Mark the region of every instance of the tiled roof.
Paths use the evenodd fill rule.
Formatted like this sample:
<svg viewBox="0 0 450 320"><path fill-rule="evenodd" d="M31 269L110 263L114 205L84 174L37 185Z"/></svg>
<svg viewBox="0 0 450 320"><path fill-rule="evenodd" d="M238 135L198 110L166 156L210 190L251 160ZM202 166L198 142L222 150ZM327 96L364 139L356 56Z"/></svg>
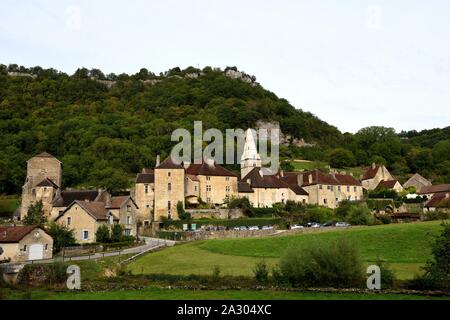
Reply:
<svg viewBox="0 0 450 320"><path fill-rule="evenodd" d="M183 169L183 166L180 164L176 164L173 160L171 156L170 156L166 158L160 165L155 168L158 169Z"/></svg>
<svg viewBox="0 0 450 320"><path fill-rule="evenodd" d="M92 201L96 200L96 199L98 195L98 191L96 190L75 190L73 191L65 191L61 192L60 196L56 198L52 205L55 207L67 207L73 202L77 200L82 201Z"/></svg>
<svg viewBox="0 0 450 320"><path fill-rule="evenodd" d="M438 207L441 201L442 201L447 198L447 193L445 192L441 192L443 193L436 193L430 200L425 203L425 207Z"/></svg>
<svg viewBox="0 0 450 320"><path fill-rule="evenodd" d="M246 175L242 180L242 181L246 182L250 179L250 186L253 188L289 188L290 186L279 178L277 175L270 175L260 174L262 168L256 167Z"/></svg>
<svg viewBox="0 0 450 320"><path fill-rule="evenodd" d="M154 173L142 173L138 174L136 179L136 183L154 183Z"/></svg>
<svg viewBox="0 0 450 320"><path fill-rule="evenodd" d="M382 182L381 180L377 186L377 188L386 188L390 189L394 188L395 184L399 181L395 180L391 180L387 181L382 180Z"/></svg>
<svg viewBox="0 0 450 320"><path fill-rule="evenodd" d="M209 164L205 162L200 163L202 164L190 164L186 171L187 174L195 175L212 176L224 176L237 177L235 176L237 175L232 172L217 164Z"/></svg>
<svg viewBox="0 0 450 320"><path fill-rule="evenodd" d="M36 226L0 226L0 243L13 243L18 242L24 238L24 237L37 228L39 228Z"/></svg>
<svg viewBox="0 0 450 320"><path fill-rule="evenodd" d="M241 193L254 193L254 191L248 183L244 181L239 181L238 184L238 192Z"/></svg>
<svg viewBox="0 0 450 320"><path fill-rule="evenodd" d="M295 186L291 186L290 189L297 195L303 195L308 196L309 194L308 192L301 187L297 185L293 185Z"/></svg>
<svg viewBox="0 0 450 320"><path fill-rule="evenodd" d="M347 174L343 174L337 173L335 175L334 173L334 178L342 185L347 185L360 186L361 184L360 182L351 175Z"/></svg>
<svg viewBox="0 0 450 320"><path fill-rule="evenodd" d="M115 197L111 197L111 205L107 207L112 209L115 208L121 208L124 203L131 197L129 196L119 196Z"/></svg>
<svg viewBox="0 0 450 320"><path fill-rule="evenodd" d="M186 174L186 175L190 180L195 181L199 181L198 177L196 175L190 174Z"/></svg>
<svg viewBox="0 0 450 320"><path fill-rule="evenodd" d="M154 170L150 168L144 168L142 171L142 173L147 174L153 174L154 172Z"/></svg>
<svg viewBox="0 0 450 320"><path fill-rule="evenodd" d="M426 186L422 187L420 191L417 193L422 194L428 194L442 192L450 192L450 184L442 184L440 185L436 185Z"/></svg>
<svg viewBox="0 0 450 320"><path fill-rule="evenodd" d="M109 210L105 207L105 203L103 202L95 202L79 201L74 202L76 203L82 207L89 214L95 219L98 220L108 220L108 214ZM115 220L118 220L118 218L114 217Z"/></svg>
<svg viewBox="0 0 450 320"><path fill-rule="evenodd" d="M56 189L57 189L60 187L50 179L48 178L43 179L42 181L35 186L40 187L52 187Z"/></svg>
<svg viewBox="0 0 450 320"><path fill-rule="evenodd" d="M376 165L378 166L371 167L367 170L366 171L363 176L362 180L366 180L371 179L375 177L380 167L380 166Z"/></svg>

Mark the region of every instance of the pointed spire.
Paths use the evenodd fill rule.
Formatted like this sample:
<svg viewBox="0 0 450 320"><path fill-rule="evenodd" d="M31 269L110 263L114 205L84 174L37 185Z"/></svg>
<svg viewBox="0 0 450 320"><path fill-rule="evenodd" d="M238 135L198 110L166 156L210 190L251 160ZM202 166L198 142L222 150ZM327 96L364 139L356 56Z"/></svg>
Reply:
<svg viewBox="0 0 450 320"><path fill-rule="evenodd" d="M261 160L260 156L258 153L256 144L255 140L256 136L256 131L252 129L248 128L246 132L244 148L243 153L241 157L241 161L250 160Z"/></svg>

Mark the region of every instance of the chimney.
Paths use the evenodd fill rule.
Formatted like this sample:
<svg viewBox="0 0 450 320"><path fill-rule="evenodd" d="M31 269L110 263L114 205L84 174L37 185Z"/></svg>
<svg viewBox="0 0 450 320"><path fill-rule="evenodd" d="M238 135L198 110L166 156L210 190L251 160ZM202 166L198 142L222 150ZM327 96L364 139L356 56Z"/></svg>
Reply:
<svg viewBox="0 0 450 320"><path fill-rule="evenodd" d="M190 165L191 164L190 161L184 161L183 164L183 166L186 170Z"/></svg>
<svg viewBox="0 0 450 320"><path fill-rule="evenodd" d="M259 173L262 178L264 175L264 174L262 170L259 170Z"/></svg>
<svg viewBox="0 0 450 320"><path fill-rule="evenodd" d="M251 179L247 179L247 182L250 186L251 184Z"/></svg>
<svg viewBox="0 0 450 320"><path fill-rule="evenodd" d="M157 168L160 164L160 155L158 154L156 158L156 166Z"/></svg>
<svg viewBox="0 0 450 320"><path fill-rule="evenodd" d="M375 169L376 165L375 163L372 163L372 169Z"/></svg>
<svg viewBox="0 0 450 320"><path fill-rule="evenodd" d="M282 169L280 172L280 176L283 177L284 177L284 172Z"/></svg>
<svg viewBox="0 0 450 320"><path fill-rule="evenodd" d="M312 173L308 174L308 180L309 184L312 184L313 178L312 174L310 174Z"/></svg>
<svg viewBox="0 0 450 320"><path fill-rule="evenodd" d="M303 173L301 173L297 175L297 184L300 186L304 185L303 184Z"/></svg>
<svg viewBox="0 0 450 320"><path fill-rule="evenodd" d="M206 158L205 161L208 166L214 166L215 162L213 158Z"/></svg>
<svg viewBox="0 0 450 320"><path fill-rule="evenodd" d="M110 196L109 192L106 193L105 205L106 207L110 207L112 205L111 200L111 194Z"/></svg>

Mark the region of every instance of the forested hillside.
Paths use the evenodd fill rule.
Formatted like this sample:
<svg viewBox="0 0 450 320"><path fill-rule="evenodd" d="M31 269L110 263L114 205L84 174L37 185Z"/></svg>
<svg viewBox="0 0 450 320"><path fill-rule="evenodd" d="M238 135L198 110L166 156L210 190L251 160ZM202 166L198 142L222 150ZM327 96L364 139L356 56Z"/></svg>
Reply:
<svg viewBox="0 0 450 320"><path fill-rule="evenodd" d="M283 147L281 151L284 158L301 158L326 161L337 167L367 165L373 161L386 163L394 172L404 175L417 171L438 181L450 181L450 144L449 129L423 133L403 133L399 136L390 128L367 128L354 135L341 133L337 128L322 121L309 112L296 109L285 100L266 90L256 82L254 77L247 77L252 81L245 81L227 76L224 71L208 67L200 70L191 67L185 70L175 68L157 76L144 68L134 75L105 75L99 70L79 69L75 74L70 76L52 69L30 68L0 65L0 193L12 194L20 192L25 176L26 160L39 152L46 151L56 156L64 163L64 186L108 187L114 192L129 186L130 177L144 167L153 167L156 154L167 155L173 144L170 140L171 132L177 128L192 129L194 120L202 120L204 129L213 128L223 129L253 127L257 120L274 120L279 122L283 133L315 143L316 147L300 148L295 146Z"/></svg>

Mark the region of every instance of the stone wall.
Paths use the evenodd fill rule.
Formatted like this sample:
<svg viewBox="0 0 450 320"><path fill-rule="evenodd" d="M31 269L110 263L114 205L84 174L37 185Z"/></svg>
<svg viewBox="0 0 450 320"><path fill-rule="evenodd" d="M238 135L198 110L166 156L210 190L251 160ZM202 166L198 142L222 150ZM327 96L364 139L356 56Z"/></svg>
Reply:
<svg viewBox="0 0 450 320"><path fill-rule="evenodd" d="M218 239L241 238L256 237L269 236L275 234L277 230L225 230L221 231L209 231L189 232L185 232L182 237L182 240L187 241L201 240Z"/></svg>
<svg viewBox="0 0 450 320"><path fill-rule="evenodd" d="M208 218L211 219L236 219L245 217L245 215L241 209L188 209L185 211L192 215L190 216L194 219Z"/></svg>

